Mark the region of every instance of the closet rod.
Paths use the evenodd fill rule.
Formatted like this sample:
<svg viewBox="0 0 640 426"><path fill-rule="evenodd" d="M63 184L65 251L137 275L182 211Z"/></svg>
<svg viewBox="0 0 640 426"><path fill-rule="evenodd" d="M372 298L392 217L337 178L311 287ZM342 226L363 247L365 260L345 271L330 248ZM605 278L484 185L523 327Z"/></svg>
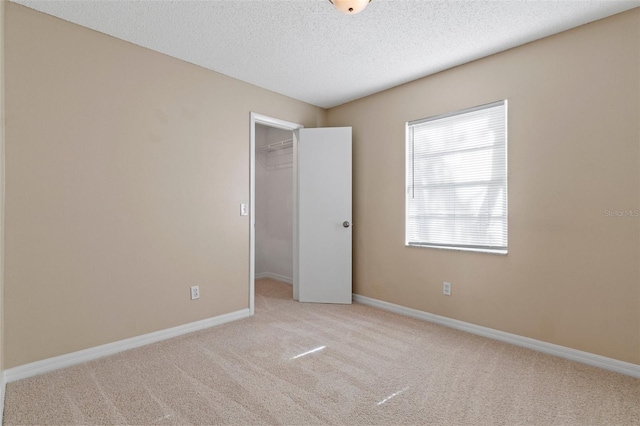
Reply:
<svg viewBox="0 0 640 426"><path fill-rule="evenodd" d="M261 151L276 149L288 148L291 144L292 146L293 139L288 139L283 141L277 142L257 148Z"/></svg>

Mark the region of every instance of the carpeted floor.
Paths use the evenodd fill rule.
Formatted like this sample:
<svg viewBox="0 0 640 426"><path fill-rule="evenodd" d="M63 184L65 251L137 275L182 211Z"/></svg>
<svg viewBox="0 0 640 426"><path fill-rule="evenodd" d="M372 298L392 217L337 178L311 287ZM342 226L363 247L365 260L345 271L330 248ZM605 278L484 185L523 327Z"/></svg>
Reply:
<svg viewBox="0 0 640 426"><path fill-rule="evenodd" d="M357 304L351 306L300 304L292 301L290 286L267 279L256 282L256 316L7 385L4 425L31 424L137 424L242 424L435 425L546 425L559 424L640 425L640 380Z"/></svg>

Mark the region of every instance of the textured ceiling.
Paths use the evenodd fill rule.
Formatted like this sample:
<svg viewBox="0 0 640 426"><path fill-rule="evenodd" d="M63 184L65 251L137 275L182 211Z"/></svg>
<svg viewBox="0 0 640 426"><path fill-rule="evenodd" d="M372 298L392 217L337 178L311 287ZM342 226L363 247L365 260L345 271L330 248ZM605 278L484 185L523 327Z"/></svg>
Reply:
<svg viewBox="0 0 640 426"><path fill-rule="evenodd" d="M55 1L12 0L29 7L256 85L322 107L332 107L458 65L639 6L640 0L608 1L573 0L569 1L513 0L494 1L480 0L431 1L427 0L373 0L367 9L355 16L339 14L327 0L259 0L159 1L97 0Z"/></svg>

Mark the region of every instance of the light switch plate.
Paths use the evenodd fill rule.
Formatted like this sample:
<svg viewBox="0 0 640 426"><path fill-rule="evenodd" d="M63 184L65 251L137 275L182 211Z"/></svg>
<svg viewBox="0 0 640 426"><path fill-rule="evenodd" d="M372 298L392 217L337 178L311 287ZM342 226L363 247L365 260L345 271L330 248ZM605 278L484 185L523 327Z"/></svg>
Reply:
<svg viewBox="0 0 640 426"><path fill-rule="evenodd" d="M248 216L248 205L243 203L240 207L240 215L243 216Z"/></svg>

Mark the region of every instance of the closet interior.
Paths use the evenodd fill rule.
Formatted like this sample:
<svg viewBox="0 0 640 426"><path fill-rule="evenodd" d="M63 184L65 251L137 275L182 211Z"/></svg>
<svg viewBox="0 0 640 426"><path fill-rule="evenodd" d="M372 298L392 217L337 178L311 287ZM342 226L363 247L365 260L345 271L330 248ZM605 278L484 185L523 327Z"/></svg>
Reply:
<svg viewBox="0 0 640 426"><path fill-rule="evenodd" d="M255 133L256 161L255 170L255 279L268 277L292 284L293 269L293 131L256 124Z"/></svg>

